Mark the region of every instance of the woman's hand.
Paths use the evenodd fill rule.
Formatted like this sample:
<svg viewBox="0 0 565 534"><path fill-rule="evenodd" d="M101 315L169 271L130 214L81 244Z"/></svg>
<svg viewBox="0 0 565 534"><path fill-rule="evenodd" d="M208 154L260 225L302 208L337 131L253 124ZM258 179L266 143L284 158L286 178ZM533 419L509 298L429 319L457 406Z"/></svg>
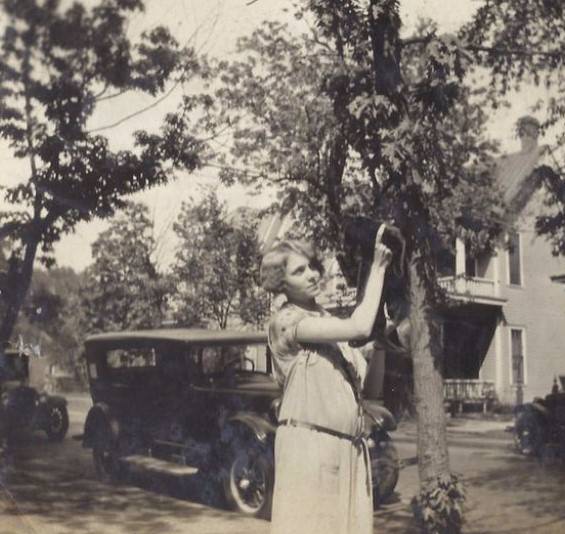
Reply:
<svg viewBox="0 0 565 534"><path fill-rule="evenodd" d="M386 268L390 263L392 259L392 251L381 242L382 232L380 228L375 239L373 262L374 267Z"/></svg>

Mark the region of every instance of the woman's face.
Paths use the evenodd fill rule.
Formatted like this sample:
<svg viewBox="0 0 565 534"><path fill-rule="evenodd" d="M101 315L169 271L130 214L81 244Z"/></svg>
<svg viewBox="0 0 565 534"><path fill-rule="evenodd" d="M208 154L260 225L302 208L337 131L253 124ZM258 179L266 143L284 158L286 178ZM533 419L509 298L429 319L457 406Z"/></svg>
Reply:
<svg viewBox="0 0 565 534"><path fill-rule="evenodd" d="M308 302L313 300L320 292L320 273L314 266L311 260L301 254L294 252L289 252L287 259L285 274L285 293L289 299L302 302Z"/></svg>

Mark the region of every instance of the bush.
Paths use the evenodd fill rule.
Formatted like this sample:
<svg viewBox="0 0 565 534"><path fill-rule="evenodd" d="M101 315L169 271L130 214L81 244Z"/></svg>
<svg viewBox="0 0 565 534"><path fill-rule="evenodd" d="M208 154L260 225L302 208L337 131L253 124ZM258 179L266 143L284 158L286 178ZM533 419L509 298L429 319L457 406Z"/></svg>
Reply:
<svg viewBox="0 0 565 534"><path fill-rule="evenodd" d="M465 494L463 486L456 475L451 474L438 477L433 483L412 500L412 506L415 517L423 533L428 534L457 534L461 532L463 521L463 506L465 499Z"/></svg>

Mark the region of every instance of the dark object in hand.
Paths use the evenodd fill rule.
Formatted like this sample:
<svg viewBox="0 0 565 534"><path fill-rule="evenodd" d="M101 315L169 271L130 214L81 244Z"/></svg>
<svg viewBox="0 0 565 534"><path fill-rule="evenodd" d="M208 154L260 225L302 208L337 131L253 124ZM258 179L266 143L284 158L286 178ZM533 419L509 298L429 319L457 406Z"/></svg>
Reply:
<svg viewBox="0 0 565 534"><path fill-rule="evenodd" d="M381 225L386 224L381 239L382 243L392 251L392 259L385 275L382 297L370 337L350 343L354 346L361 346L372 340L376 341L388 351L399 352L406 352L407 348L400 341L397 330L401 323L406 324L408 313L408 305L405 257L406 242L398 228L383 222L370 219L366 217L346 217L344 228L344 254L339 260L348 285L357 287L357 304L363 299L367 281L373 259L375 239ZM392 326L388 327L385 312L385 305Z"/></svg>

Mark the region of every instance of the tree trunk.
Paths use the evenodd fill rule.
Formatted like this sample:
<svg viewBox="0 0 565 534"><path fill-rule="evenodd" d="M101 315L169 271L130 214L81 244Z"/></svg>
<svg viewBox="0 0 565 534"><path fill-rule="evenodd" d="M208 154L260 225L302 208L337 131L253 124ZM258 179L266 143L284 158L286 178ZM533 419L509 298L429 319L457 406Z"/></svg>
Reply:
<svg viewBox="0 0 565 534"><path fill-rule="evenodd" d="M461 508L463 494L456 477L450 473L446 431L446 418L443 400L442 354L439 326L433 315L427 290L417 266L418 256L411 258L409 269L410 297L411 352L413 359L414 392L418 434L417 447L420 487L420 495L415 498L414 505L416 516L425 532L454 534L460 531L462 519ZM436 507L433 503L445 499L448 503L446 508Z"/></svg>
<svg viewBox="0 0 565 534"><path fill-rule="evenodd" d="M38 244L38 239L32 238L25 248L24 258L20 269L15 268L15 270L9 281L12 285L10 289L6 310L0 326L0 344L4 344L10 340L22 306L30 286L33 274L33 270Z"/></svg>
<svg viewBox="0 0 565 534"><path fill-rule="evenodd" d="M449 465L446 435L446 419L443 404L443 380L441 368L441 347L439 341L439 328L431 316L431 310L426 297L426 290L413 260L409 266L410 280L410 296L411 352L413 356L414 389L418 428L418 447L420 479L424 485L429 480L449 471Z"/></svg>

